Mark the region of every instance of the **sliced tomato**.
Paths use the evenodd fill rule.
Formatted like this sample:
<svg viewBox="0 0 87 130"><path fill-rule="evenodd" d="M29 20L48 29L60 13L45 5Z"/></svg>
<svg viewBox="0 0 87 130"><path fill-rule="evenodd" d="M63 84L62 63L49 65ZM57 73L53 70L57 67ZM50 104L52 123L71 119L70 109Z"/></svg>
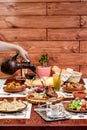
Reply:
<svg viewBox="0 0 87 130"><path fill-rule="evenodd" d="M82 108L83 106L86 110L86 102L84 102L86 101L82 102Z"/></svg>
<svg viewBox="0 0 87 130"><path fill-rule="evenodd" d="M81 107L81 110L84 111L87 109L85 107Z"/></svg>

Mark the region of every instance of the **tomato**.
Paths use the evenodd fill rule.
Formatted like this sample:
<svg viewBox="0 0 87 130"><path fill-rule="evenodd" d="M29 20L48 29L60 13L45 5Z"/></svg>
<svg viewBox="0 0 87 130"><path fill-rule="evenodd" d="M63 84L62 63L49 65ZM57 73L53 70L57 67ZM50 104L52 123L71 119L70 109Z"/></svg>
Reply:
<svg viewBox="0 0 87 130"><path fill-rule="evenodd" d="M82 102L82 109L84 107L86 110L86 102L84 102L86 101Z"/></svg>
<svg viewBox="0 0 87 130"><path fill-rule="evenodd" d="M79 110L85 111L86 109L86 107L81 107L81 109Z"/></svg>

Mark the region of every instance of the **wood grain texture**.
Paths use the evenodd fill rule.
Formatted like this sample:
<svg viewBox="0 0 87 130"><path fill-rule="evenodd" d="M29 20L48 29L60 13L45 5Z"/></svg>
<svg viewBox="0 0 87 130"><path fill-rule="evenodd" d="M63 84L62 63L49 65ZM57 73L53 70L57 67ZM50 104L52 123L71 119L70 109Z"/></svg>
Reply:
<svg viewBox="0 0 87 130"><path fill-rule="evenodd" d="M87 57L87 54L74 53L73 55L73 53L69 54L61 53L52 53L48 52L49 56L49 64L52 65L70 65L75 66L84 65L82 64L86 65L87 63L87 59L86 61ZM38 62L40 58L40 54L30 54L31 61L37 65L40 63Z"/></svg>
<svg viewBox="0 0 87 130"><path fill-rule="evenodd" d="M2 17L1 15L0 20L0 28L70 28L74 27L76 28L80 27L80 17L78 16L16 16L12 17L14 16L10 16ZM71 23L72 21L72 25Z"/></svg>
<svg viewBox="0 0 87 130"><path fill-rule="evenodd" d="M36 66L39 65L38 61L40 57L40 55L44 53L48 53L49 57L49 64L53 66L53 65L57 65L61 67L59 68L64 68L69 67L74 69L78 71L82 71L84 76L82 77L87 76L86 71L87 61L87 10L87 0L0 0L0 40L10 42L13 44L17 44L21 46L28 51L29 56L31 60ZM16 53L11 51L10 52L6 52L2 51L4 52L0 52L0 62L1 62L3 58L7 57L12 56ZM0 76L4 77L5 75L1 73L0 72Z"/></svg>
<svg viewBox="0 0 87 130"><path fill-rule="evenodd" d="M50 52L48 53L49 55L49 64L52 65L63 65L61 66L66 65L70 65L68 66L73 65L71 66L84 65L82 64L86 65L87 63L87 59L86 61L87 57L87 54L85 54L81 53L83 54L79 53L81 54L77 53L66 54L64 53L58 53L56 52L55 54ZM40 58L40 54L32 54L30 53L29 55L31 59L31 61L35 63L37 65L40 63L38 62ZM5 53L7 54L0 54L1 55L0 60L0 62L3 58L4 57L14 56L12 55L14 54Z"/></svg>
<svg viewBox="0 0 87 130"><path fill-rule="evenodd" d="M87 65L81 65L80 68L81 73L82 72L84 77L87 77Z"/></svg>
<svg viewBox="0 0 87 130"><path fill-rule="evenodd" d="M66 1L71 2L76 1L74 2L79 1L81 0L14 0L14 2L22 2L20 3L25 2L29 2L27 3L32 2L68 2ZM13 2L13 0L0 0L0 2ZM82 0L85 1L87 0Z"/></svg>
<svg viewBox="0 0 87 130"><path fill-rule="evenodd" d="M16 41L31 40L45 40L46 38L46 30L44 29L0 29L0 40L8 41L13 42L11 41Z"/></svg>
<svg viewBox="0 0 87 130"><path fill-rule="evenodd" d="M87 53L87 41L80 41L80 53Z"/></svg>
<svg viewBox="0 0 87 130"><path fill-rule="evenodd" d="M0 126L2 130L7 130L5 129L13 130L17 129L18 130L18 129L22 130L26 129L24 130L29 130L27 129L31 130L35 129L36 130L54 130L52 129L57 130L61 130L62 127L62 130L70 130L68 129L74 130L72 129L77 130L77 129L82 130L86 130L87 124L87 120L85 119L72 120L68 119L70 120L65 120L59 121L49 122L45 121L39 116L38 115L34 110L35 107L37 107L33 105L32 107L31 118L29 119L0 119ZM25 98L16 98L19 99L23 100ZM0 98L0 100L3 100L3 98ZM12 100L12 98L8 98L11 100ZM74 127L73 125L74 123Z"/></svg>
<svg viewBox="0 0 87 130"><path fill-rule="evenodd" d="M48 29L48 40L87 40L87 34L86 36L87 32L87 29L83 29L79 28L81 29Z"/></svg>
<svg viewBox="0 0 87 130"><path fill-rule="evenodd" d="M22 3L18 3L12 2L13 3L8 3L4 2L6 3L0 3L0 15L14 15L12 16L17 15L46 15L46 3L25 3L27 2Z"/></svg>
<svg viewBox="0 0 87 130"><path fill-rule="evenodd" d="M17 42L13 42L12 44L18 45L22 47L28 51L29 51L29 54L37 54L48 53L48 52L52 54L55 53L78 53L79 51L79 42L77 41L19 41ZM5 53L3 52L5 51L1 52L0 53L1 54ZM12 52L11 52L12 54L14 53ZM10 52L5 52L8 53Z"/></svg>
<svg viewBox="0 0 87 130"><path fill-rule="evenodd" d="M81 28L83 28L87 27L87 16L81 16Z"/></svg>
<svg viewBox="0 0 87 130"><path fill-rule="evenodd" d="M48 15L87 15L87 2L69 2L63 3L59 2L61 3L48 3L47 5Z"/></svg>
<svg viewBox="0 0 87 130"><path fill-rule="evenodd" d="M50 52L51 54L56 53L78 53L79 51L79 42L77 41L26 41L22 42L18 41L20 42L14 42L13 45L14 43L20 45L21 46L28 51L29 49L29 54L41 54L47 52L45 53Z"/></svg>

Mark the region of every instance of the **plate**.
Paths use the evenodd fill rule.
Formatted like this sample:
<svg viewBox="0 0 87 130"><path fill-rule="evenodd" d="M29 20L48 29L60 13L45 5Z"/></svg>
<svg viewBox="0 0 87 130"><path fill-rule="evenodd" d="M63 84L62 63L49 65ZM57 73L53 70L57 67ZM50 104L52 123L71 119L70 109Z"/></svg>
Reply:
<svg viewBox="0 0 87 130"><path fill-rule="evenodd" d="M62 118L70 118L70 116L67 112L63 111L65 112L55 115L52 115L51 112L48 112L47 115L48 117L53 119Z"/></svg>
<svg viewBox="0 0 87 130"><path fill-rule="evenodd" d="M53 103L57 103L63 100L64 98L65 97L61 94L58 94L58 95L57 99L56 97L46 98L47 97L43 98L36 98L32 96L31 95L32 92L30 92L26 97L27 101L28 101L33 104L36 104L41 103L42 104L48 102L46 101L51 101Z"/></svg>
<svg viewBox="0 0 87 130"><path fill-rule="evenodd" d="M66 113L67 115L68 116L64 116L55 118L50 116L50 113L48 117L46 110L45 112L45 108L44 111L39 111L38 109L34 109L34 111L36 111L42 118L43 119L46 121L50 121L48 122L55 121L66 120L71 118L71 115Z"/></svg>
<svg viewBox="0 0 87 130"><path fill-rule="evenodd" d="M3 88L4 91L7 92L13 92L11 93L21 92L25 90L26 89L25 85L21 85L17 87L14 87L8 88L6 84Z"/></svg>
<svg viewBox="0 0 87 130"><path fill-rule="evenodd" d="M19 112L23 110L27 107L27 104L20 100L18 101L14 99L13 101L9 101L5 99L2 101L0 101L0 112L4 113L8 113Z"/></svg>
<svg viewBox="0 0 87 130"><path fill-rule="evenodd" d="M71 93L75 91L81 91L86 89L84 84L82 79L79 83L75 82L65 82L62 89L63 89L64 92L68 92Z"/></svg>
<svg viewBox="0 0 87 130"><path fill-rule="evenodd" d="M63 104L65 109L70 112L79 113L86 113L87 111L87 110L73 110L69 108L69 106L71 103L72 102L68 102Z"/></svg>
<svg viewBox="0 0 87 130"><path fill-rule="evenodd" d="M86 89L87 88L83 87L80 89L73 88L69 89L66 88L68 87L64 87L62 88L64 92L73 93L71 92L77 91L81 91Z"/></svg>
<svg viewBox="0 0 87 130"><path fill-rule="evenodd" d="M57 115L52 115L52 113L51 112L47 112L47 116L50 118L54 119L59 117L63 117L61 115L55 114Z"/></svg>

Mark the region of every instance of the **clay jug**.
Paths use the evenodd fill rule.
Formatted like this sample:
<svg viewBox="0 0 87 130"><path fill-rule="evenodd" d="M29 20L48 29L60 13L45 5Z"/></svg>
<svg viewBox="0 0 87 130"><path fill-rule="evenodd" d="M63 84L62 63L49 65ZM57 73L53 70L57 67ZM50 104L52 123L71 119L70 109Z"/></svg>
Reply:
<svg viewBox="0 0 87 130"><path fill-rule="evenodd" d="M17 61L17 58L19 54L16 54L16 55L9 59L9 58L4 59L1 64L1 70L3 73L11 75L15 73L17 70L22 69L27 69L25 68L32 70L35 74L36 72L36 66L30 62L26 62L22 61L22 62Z"/></svg>

